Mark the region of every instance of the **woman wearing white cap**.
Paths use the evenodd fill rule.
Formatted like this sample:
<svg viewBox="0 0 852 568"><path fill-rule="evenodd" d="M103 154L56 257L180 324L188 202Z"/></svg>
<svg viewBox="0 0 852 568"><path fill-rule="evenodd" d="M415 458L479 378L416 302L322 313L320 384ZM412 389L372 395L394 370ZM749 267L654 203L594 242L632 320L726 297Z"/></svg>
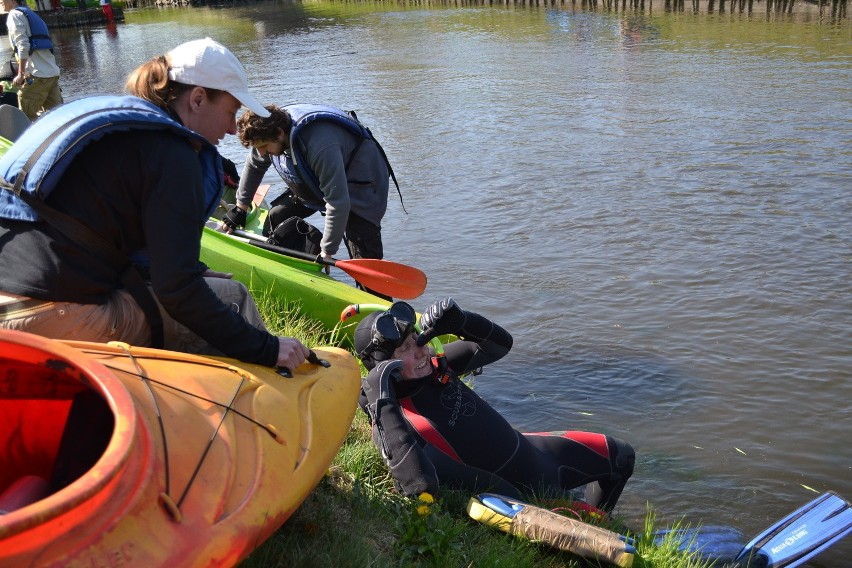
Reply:
<svg viewBox="0 0 852 568"><path fill-rule="evenodd" d="M138 67L128 78L127 89L133 96L84 98L56 108L27 130L0 162L0 203L0 326L57 338L99 341L121 340L136 345L152 345L196 353L223 354L249 362L293 368L301 364L310 352L297 339L274 336L265 330L254 302L243 285L222 274L211 273L199 260L201 230L222 189L222 163L214 146L226 133L235 134L235 116L242 104L257 114L267 112L249 92L245 69L229 50L209 38L186 43ZM147 291L130 262L143 265L148 279ZM47 153L45 140L53 141Z"/></svg>
<svg viewBox="0 0 852 568"><path fill-rule="evenodd" d="M216 144L227 134L236 134L236 114L241 105L262 116L269 116L269 112L249 93L246 73L242 65L228 49L209 38L181 44L167 54L150 60L131 73L127 82L127 89L129 93L150 101L176 117L187 127L201 134L212 144Z"/></svg>

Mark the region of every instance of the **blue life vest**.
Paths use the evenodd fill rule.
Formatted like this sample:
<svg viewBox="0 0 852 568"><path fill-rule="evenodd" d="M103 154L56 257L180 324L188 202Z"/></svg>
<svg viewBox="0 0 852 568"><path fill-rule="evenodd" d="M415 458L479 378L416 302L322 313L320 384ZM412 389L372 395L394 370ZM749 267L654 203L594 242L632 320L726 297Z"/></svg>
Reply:
<svg viewBox="0 0 852 568"><path fill-rule="evenodd" d="M28 21L30 32L29 40L30 44L29 54L38 49L47 49L53 51L53 44L46 23L34 12L29 7L21 6L13 9L24 13ZM13 45L15 53L17 53L17 47Z"/></svg>
<svg viewBox="0 0 852 568"><path fill-rule="evenodd" d="M15 194L24 192L44 201L55 187L74 158L91 142L98 140L107 134L126 131L166 129L185 137L201 148L198 155L202 167L207 219L215 210L223 193L224 176L221 158L216 148L199 134L187 128L167 115L163 110L149 102L138 97L105 95L78 99L55 108L41 117L26 130L0 159L0 218L36 222L40 217Z"/></svg>
<svg viewBox="0 0 852 568"><path fill-rule="evenodd" d="M271 156L271 162L287 185L295 195L306 201L306 205L322 208L324 203L319 180L315 173L308 166L297 142L304 128L318 120L330 121L343 127L364 139L375 140L369 129L363 125L350 113L330 106L300 103L282 107L292 119L292 125L290 136L290 151L279 156Z"/></svg>

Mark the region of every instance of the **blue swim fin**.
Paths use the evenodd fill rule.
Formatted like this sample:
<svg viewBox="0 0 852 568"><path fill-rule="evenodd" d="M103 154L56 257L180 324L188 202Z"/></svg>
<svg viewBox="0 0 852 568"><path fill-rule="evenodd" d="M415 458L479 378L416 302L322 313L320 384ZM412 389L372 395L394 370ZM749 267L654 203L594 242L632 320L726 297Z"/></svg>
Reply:
<svg viewBox="0 0 852 568"><path fill-rule="evenodd" d="M852 505L834 492L828 492L798 509L747 543L734 560L733 566L737 568L792 568L802 564L852 533Z"/></svg>

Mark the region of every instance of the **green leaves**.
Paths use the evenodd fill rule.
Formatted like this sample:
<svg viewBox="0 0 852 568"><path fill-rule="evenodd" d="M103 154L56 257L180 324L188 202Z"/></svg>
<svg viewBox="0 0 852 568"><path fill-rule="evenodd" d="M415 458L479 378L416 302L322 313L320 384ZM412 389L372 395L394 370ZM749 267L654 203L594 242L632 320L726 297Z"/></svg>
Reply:
<svg viewBox="0 0 852 568"><path fill-rule="evenodd" d="M398 537L396 545L400 565L411 566L410 565L443 567L449 565L452 552L461 546L461 537L465 529L465 524L456 520L442 509L442 505L426 493L416 500L408 500L397 505L397 513L394 523L394 531Z"/></svg>

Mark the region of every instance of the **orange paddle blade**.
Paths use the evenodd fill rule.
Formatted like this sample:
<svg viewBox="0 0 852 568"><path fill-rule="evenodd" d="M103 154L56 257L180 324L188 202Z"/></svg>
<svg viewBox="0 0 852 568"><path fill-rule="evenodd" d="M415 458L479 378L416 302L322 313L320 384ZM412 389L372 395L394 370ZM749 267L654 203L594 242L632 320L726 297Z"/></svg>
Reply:
<svg viewBox="0 0 852 568"><path fill-rule="evenodd" d="M362 258L363 259L335 260L334 266L344 271L365 287L383 294L402 299L413 299L419 297L425 290L427 283L427 278L424 272L414 267L392 261Z"/></svg>
<svg viewBox="0 0 852 568"><path fill-rule="evenodd" d="M240 230L233 231L238 236L250 239L251 244L260 248L288 256L339 268L345 272L361 285L380 294L402 299L413 299L419 296L424 292L427 282L426 275L420 269L396 262L376 259L359 259L326 260L318 256L269 244L264 237Z"/></svg>

